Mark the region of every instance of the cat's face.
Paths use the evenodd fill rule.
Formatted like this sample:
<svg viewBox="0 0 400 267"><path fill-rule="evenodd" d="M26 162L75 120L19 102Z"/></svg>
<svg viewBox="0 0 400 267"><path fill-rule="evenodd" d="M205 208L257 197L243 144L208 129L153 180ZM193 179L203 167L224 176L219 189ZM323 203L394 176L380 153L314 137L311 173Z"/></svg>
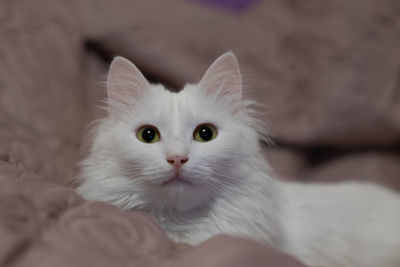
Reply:
<svg viewBox="0 0 400 267"><path fill-rule="evenodd" d="M240 165L258 148L257 134L250 124L241 99L241 78L235 57L230 53L222 56L212 65L198 85L188 85L178 93L168 91L160 85L153 86L148 83L131 62L121 58L115 59L111 66L108 82L108 89L110 104L109 112L111 128L106 131L104 139L111 144L108 148L114 155L109 159L115 161L113 165L119 176L125 177L127 181L123 186L124 191L131 189L132 193L139 195L142 201L159 205L172 206L178 209L187 209L208 201L224 191L226 187L233 186L246 177L238 177Z"/></svg>

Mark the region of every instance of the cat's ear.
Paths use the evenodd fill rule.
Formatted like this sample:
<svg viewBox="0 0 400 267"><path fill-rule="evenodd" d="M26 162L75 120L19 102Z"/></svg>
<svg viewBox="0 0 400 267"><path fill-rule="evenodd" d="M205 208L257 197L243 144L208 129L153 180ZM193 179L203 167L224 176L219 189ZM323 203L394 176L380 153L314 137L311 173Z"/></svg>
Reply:
<svg viewBox="0 0 400 267"><path fill-rule="evenodd" d="M230 102L235 102L232 104L237 104L240 102L242 95L242 80L238 62L236 57L231 51L222 55L214 61L212 65L208 69L201 80L199 84L200 89L205 91L207 95L214 95L217 99L226 100Z"/></svg>
<svg viewBox="0 0 400 267"><path fill-rule="evenodd" d="M107 81L107 88L109 101L114 102L125 104L130 104L129 101L133 99L136 100L142 95L151 87L149 83L137 67L133 63L126 59L122 57L116 57L112 62L109 69Z"/></svg>

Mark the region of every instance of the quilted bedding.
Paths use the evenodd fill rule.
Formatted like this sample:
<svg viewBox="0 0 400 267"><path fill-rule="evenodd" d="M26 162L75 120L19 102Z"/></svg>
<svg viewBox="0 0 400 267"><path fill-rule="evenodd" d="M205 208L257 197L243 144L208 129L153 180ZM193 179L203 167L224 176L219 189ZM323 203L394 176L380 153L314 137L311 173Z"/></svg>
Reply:
<svg viewBox="0 0 400 267"><path fill-rule="evenodd" d="M79 197L71 190L63 187L41 182L39 178L24 172L12 165L2 164L0 180L0 266L83 266L185 266L278 266L299 267L303 266L294 259L271 248L252 241L225 236L219 236L211 239L195 247L184 244L178 244L169 240L152 218L145 214L134 212L123 212L109 205L102 203L92 203L85 201Z"/></svg>

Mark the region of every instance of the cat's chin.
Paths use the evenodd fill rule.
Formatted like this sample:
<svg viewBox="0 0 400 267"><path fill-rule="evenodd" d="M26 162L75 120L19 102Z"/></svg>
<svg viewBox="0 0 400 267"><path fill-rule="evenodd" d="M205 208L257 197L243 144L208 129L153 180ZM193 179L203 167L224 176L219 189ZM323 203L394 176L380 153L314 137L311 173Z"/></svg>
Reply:
<svg viewBox="0 0 400 267"><path fill-rule="evenodd" d="M158 198L164 200L160 204L165 207L165 205L169 206L181 211L191 209L202 204L206 200L211 197L207 194L211 193L202 184L196 183L192 180L186 176L181 176L173 175L158 185L159 191Z"/></svg>

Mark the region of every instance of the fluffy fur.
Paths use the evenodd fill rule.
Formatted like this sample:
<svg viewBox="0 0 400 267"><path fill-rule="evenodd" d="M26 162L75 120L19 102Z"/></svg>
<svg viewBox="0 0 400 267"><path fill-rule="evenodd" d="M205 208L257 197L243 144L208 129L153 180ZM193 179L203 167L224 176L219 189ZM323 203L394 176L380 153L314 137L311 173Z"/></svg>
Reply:
<svg viewBox="0 0 400 267"><path fill-rule="evenodd" d="M150 85L136 67L128 60L118 57L111 64L107 82L108 92L107 117L98 122L93 132L93 142L89 156L81 163L80 187L76 190L87 199L105 201L124 209L140 210L152 214L171 238L175 240L196 244L218 233L246 236L270 243L312 265L351 267L391 267L400 266L400 198L393 192L373 185L357 183L346 183L334 185L307 185L280 182L271 177L268 165L261 153L260 139L263 135L259 123L255 118L251 102L242 98L242 83L237 60L231 52L218 58L211 66L199 83L186 85L179 93L170 92L160 85ZM210 142L198 142L193 139L193 130L201 123L211 123L217 127L218 136ZM142 125L154 125L159 129L161 140L151 145L138 140L136 134ZM175 175L174 167L165 160L170 155L186 156L189 160L182 165L181 176L186 182L163 184Z"/></svg>

